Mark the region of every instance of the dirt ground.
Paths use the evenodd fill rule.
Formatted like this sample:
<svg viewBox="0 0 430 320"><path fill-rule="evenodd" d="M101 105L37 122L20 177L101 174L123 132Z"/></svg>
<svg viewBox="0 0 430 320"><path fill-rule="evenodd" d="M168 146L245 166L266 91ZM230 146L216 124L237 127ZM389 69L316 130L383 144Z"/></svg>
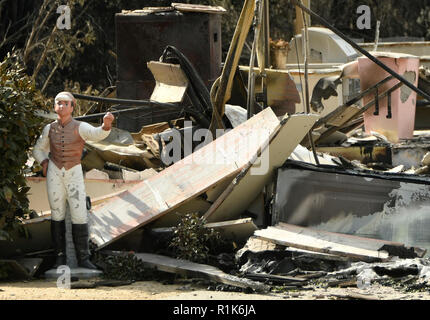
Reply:
<svg viewBox="0 0 430 320"><path fill-rule="evenodd" d="M373 284L366 289L352 288L313 288L309 290L295 290L279 293L258 294L254 293L250 294L239 292L210 291L206 286L195 283L178 282L173 284L164 284L154 281L143 281L135 282L129 285L115 287L99 286L95 288L75 289L61 289L57 287L55 280L31 280L33 281L0 282L0 300L291 300L341 300L353 297L363 300L430 300L430 292L416 292L410 293L398 291L390 287ZM87 283L92 282L87 279Z"/></svg>

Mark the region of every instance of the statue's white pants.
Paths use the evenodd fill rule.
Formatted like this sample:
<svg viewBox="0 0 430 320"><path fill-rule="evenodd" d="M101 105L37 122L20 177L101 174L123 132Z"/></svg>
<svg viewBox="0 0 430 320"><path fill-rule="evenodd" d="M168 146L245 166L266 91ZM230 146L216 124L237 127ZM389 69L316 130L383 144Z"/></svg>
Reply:
<svg viewBox="0 0 430 320"><path fill-rule="evenodd" d="M68 202L71 214L71 219L73 224L83 224L88 222L86 203L86 195L82 167L80 164L73 167L68 170L64 168L60 169L51 161L49 161L47 176L47 188L48 198L51 210L51 219L55 221L60 221L65 220L66 212L66 203Z"/></svg>

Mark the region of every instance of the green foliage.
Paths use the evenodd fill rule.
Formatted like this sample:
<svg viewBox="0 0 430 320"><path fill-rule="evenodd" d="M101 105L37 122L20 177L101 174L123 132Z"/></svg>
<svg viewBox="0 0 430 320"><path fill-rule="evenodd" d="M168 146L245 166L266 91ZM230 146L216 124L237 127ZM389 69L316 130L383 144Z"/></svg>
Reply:
<svg viewBox="0 0 430 320"><path fill-rule="evenodd" d="M126 255L120 256L108 256L102 259L100 263L104 265L104 272L103 276L108 279L121 280L129 280L138 281L147 280L148 274L147 270L145 270L143 262L130 253Z"/></svg>
<svg viewBox="0 0 430 320"><path fill-rule="evenodd" d="M29 189L26 184L23 170L28 159L27 150L34 144L41 129L42 123L40 118L35 115L36 110L45 109L40 92L36 90L33 83L24 71L17 55L9 53L0 65L0 152L1 156L0 167L0 240L7 238L6 232L12 228L19 218L29 214L27 193Z"/></svg>
<svg viewBox="0 0 430 320"><path fill-rule="evenodd" d="M205 227L205 220L199 217L197 213L191 213L185 215L177 226L174 227L174 235L169 246L177 253L177 258L188 260L199 263L203 263L207 262L211 251L214 248L222 241L219 233L213 229Z"/></svg>

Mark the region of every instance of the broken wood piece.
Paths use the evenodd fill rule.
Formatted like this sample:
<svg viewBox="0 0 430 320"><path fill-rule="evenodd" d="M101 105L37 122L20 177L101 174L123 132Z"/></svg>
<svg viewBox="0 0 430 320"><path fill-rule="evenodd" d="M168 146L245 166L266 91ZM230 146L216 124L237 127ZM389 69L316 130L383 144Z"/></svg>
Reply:
<svg viewBox="0 0 430 320"><path fill-rule="evenodd" d="M209 265L195 263L188 261L154 254L144 253L139 253L134 255L145 264L145 266L149 268L190 277L199 277L226 284L246 289L250 288L257 291L267 291L271 288L266 285L246 279L244 279L224 273L219 269Z"/></svg>
<svg viewBox="0 0 430 320"><path fill-rule="evenodd" d="M165 63L157 61L151 61L147 63L148 70L150 70L156 82L155 87L151 96L150 100L156 101L162 103L171 103L182 102L184 96L187 89L188 83L187 77L181 68L180 65L176 64Z"/></svg>
<svg viewBox="0 0 430 320"><path fill-rule="evenodd" d="M424 166L429 166L430 164L430 152L427 152L423 157L421 161L421 164Z"/></svg>
<svg viewBox="0 0 430 320"><path fill-rule="evenodd" d="M357 287L357 279L355 278L351 279L334 280L327 282L328 287L338 287L342 288L351 287Z"/></svg>
<svg viewBox="0 0 430 320"><path fill-rule="evenodd" d="M342 261L340 262L352 261L357 260L350 257L345 257L332 254L323 253L300 249L291 247L288 247L284 250L291 252L293 257L298 256L305 256L317 259L325 260L330 261Z"/></svg>
<svg viewBox="0 0 430 320"><path fill-rule="evenodd" d="M365 300L380 300L379 297L371 295L366 295L353 292L345 294L330 294L330 296L331 296L343 299Z"/></svg>
<svg viewBox="0 0 430 320"><path fill-rule="evenodd" d="M285 284L297 286L302 286L306 284L308 280L301 277L295 277L289 276L279 275L264 273L247 273L243 276L252 280L262 281L266 282L266 281L275 283L280 284Z"/></svg>
<svg viewBox="0 0 430 320"><path fill-rule="evenodd" d="M308 280L315 279L323 277L327 275L327 272L323 271L305 271L301 270L298 274L300 277L301 278Z"/></svg>
<svg viewBox="0 0 430 320"><path fill-rule="evenodd" d="M108 173L102 171L97 169L93 169L85 173L85 179L90 179L105 180L109 180L109 176Z"/></svg>
<svg viewBox="0 0 430 320"><path fill-rule="evenodd" d="M344 256L356 258L365 261L385 261L389 259L389 255L387 252L383 251L370 250L339 243L325 237L321 238L318 233L321 231L316 231L305 228L293 226L287 230L282 229L278 227L269 227L266 229L256 231L254 235L263 239L287 246L295 247L307 250ZM303 234L305 231L309 231L307 233Z"/></svg>
<svg viewBox="0 0 430 320"><path fill-rule="evenodd" d="M313 114L295 114L290 116L285 116L281 122L263 145L257 157L253 158L214 203L208 211L202 216L209 222L228 220L238 218L243 211L245 211L262 190L266 184L270 182L274 173L274 169L281 166L288 158L292 152L312 127L319 117Z"/></svg>
<svg viewBox="0 0 430 320"><path fill-rule="evenodd" d="M111 199L93 210L93 214L89 215L89 222L90 238L100 249L132 231L164 216L169 213L173 213L192 200L223 181L231 178L239 172L257 153L263 143L277 127L279 121L270 108L266 108L252 118L186 157L146 180L142 181L118 196ZM258 133L260 143L255 143L255 139L245 144L244 137L254 136Z"/></svg>
<svg viewBox="0 0 430 320"><path fill-rule="evenodd" d="M224 8L220 6L212 6L197 4L174 3L173 3L171 3L171 6L175 9L179 11L190 12L214 13L218 14L222 14L227 12L228 11Z"/></svg>
<svg viewBox="0 0 430 320"><path fill-rule="evenodd" d="M281 229L299 233L303 235L308 235L319 239L331 241L337 243L374 251L386 251L391 256L398 256L401 258L416 258L420 252L415 249L417 248L406 248L402 243L389 241L385 240L368 238L347 234L338 233L302 227L281 222L275 226Z"/></svg>
<svg viewBox="0 0 430 320"><path fill-rule="evenodd" d="M416 175L424 174L428 174L430 171L430 166L426 165L427 166L424 166L415 170L414 173Z"/></svg>
<svg viewBox="0 0 430 320"><path fill-rule="evenodd" d="M156 170L152 168L151 168L141 171L131 171L123 169L121 170L122 172L122 177L124 181L130 181L145 180L157 174Z"/></svg>
<svg viewBox="0 0 430 320"><path fill-rule="evenodd" d="M257 228L253 222L252 218L246 218L244 219L233 220L227 221L210 223L206 223L205 227L209 228L213 228L218 231L223 239L230 240L234 241L238 243L245 243L249 237L253 235Z"/></svg>
<svg viewBox="0 0 430 320"><path fill-rule="evenodd" d="M238 250L235 256L235 261L240 261L246 252L250 251L248 252L256 253L268 250L275 250L277 246L277 245L272 242L261 239L253 235L247 240L246 244L242 248Z"/></svg>
<svg viewBox="0 0 430 320"><path fill-rule="evenodd" d="M131 10L122 10L121 13L130 13L135 14L142 13L149 14L154 13L167 12L174 11L174 8L170 6L165 6L167 7L145 7L141 9Z"/></svg>
<svg viewBox="0 0 430 320"><path fill-rule="evenodd" d="M403 165L399 165L395 167L386 171L386 172L393 173L400 173L404 170L405 166Z"/></svg>
<svg viewBox="0 0 430 320"><path fill-rule="evenodd" d="M176 226L185 216L191 212L198 213L200 217L210 207L211 203L199 196L189 201L188 201L181 205L173 211L167 214L160 217L152 223L153 227L158 228L169 227Z"/></svg>

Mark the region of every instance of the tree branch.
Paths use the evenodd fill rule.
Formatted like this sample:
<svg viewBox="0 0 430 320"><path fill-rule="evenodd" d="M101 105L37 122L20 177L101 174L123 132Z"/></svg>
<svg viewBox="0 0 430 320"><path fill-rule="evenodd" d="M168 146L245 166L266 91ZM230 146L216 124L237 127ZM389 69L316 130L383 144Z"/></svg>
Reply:
<svg viewBox="0 0 430 320"><path fill-rule="evenodd" d="M57 26L55 25L53 29L43 52L42 53L39 59L39 61L36 67L32 76L32 80L33 78L34 82L43 64L47 54L47 52L54 38L55 34L57 30Z"/></svg>
<svg viewBox="0 0 430 320"><path fill-rule="evenodd" d="M32 30L28 39L25 45L24 50L23 59L24 63L28 63L28 58L30 53L34 47L32 44L34 39L37 38L36 36L43 27L53 8L53 5L51 8L44 17L43 21L40 23L41 18L42 20L43 12L45 11L51 0L45 0L42 4L33 26Z"/></svg>
<svg viewBox="0 0 430 320"><path fill-rule="evenodd" d="M55 73L59 66L59 63L57 62L53 69L51 71L49 75L45 81L45 82L41 90L42 94L44 92L54 73ZM60 62L64 56L65 52L64 50L60 57Z"/></svg>

